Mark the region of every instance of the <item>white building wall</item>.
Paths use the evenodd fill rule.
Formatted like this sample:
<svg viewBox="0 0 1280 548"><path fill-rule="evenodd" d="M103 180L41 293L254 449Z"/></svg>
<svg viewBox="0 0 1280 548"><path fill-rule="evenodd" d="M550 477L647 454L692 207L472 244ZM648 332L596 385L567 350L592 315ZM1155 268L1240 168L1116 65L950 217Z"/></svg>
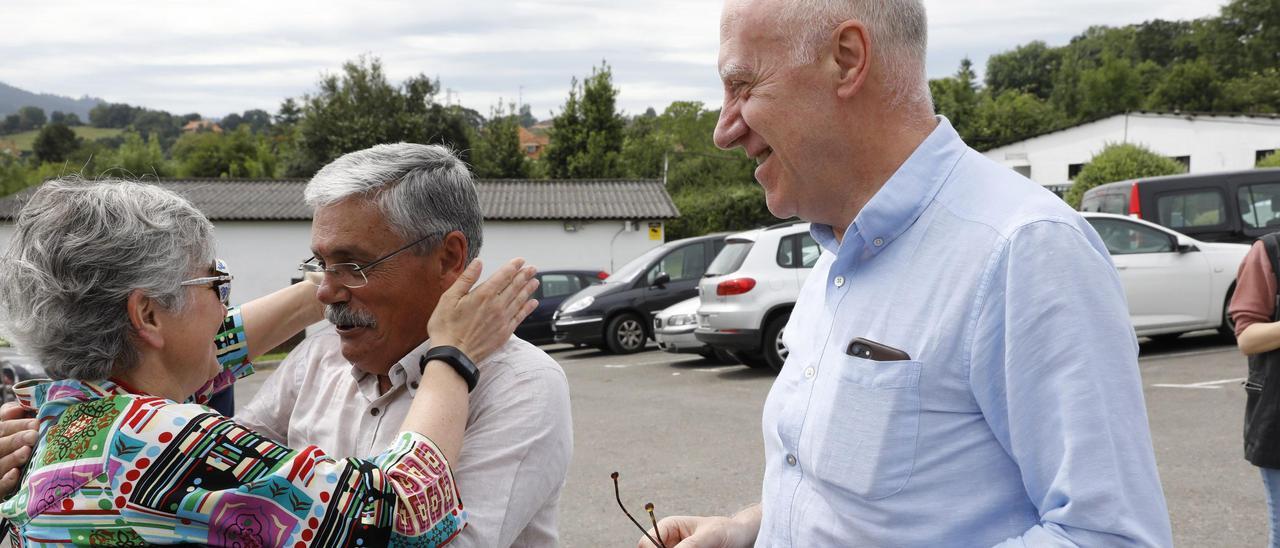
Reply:
<svg viewBox="0 0 1280 548"><path fill-rule="evenodd" d="M612 273L627 262L648 250L665 243L664 225L659 221L642 221L602 220L598 221L486 221L484 241L480 256L488 270L514 257L522 257L542 270L571 269L598 269ZM650 224L656 225L656 230L650 231ZM567 232L567 225L575 230Z"/></svg>
<svg viewBox="0 0 1280 548"><path fill-rule="evenodd" d="M562 269L599 269L610 273L651 248L662 245L665 240L664 225L659 221L632 221L628 231L621 220L602 221L569 221L575 231L565 231L566 221L486 221L481 257L488 272L517 255L543 270ZM298 274L298 263L310 257L310 221L219 221L214 223L218 257L226 261L234 276L232 303L243 303L284 287ZM2 222L0 226L0 253L6 249L13 232L12 222ZM657 230L649 230L652 223Z"/></svg>
<svg viewBox="0 0 1280 548"><path fill-rule="evenodd" d="M1109 143L1126 143L1142 145L1162 155L1170 157L1190 156L1190 173L1199 173L1249 169L1255 167L1257 151L1280 149L1280 120L1254 117L1202 116L1193 117L1168 114L1133 113L1117 116L990 150L984 154L995 161L1029 175L1032 180L1044 185L1069 185L1068 173L1069 165L1087 163Z"/></svg>
<svg viewBox="0 0 1280 548"><path fill-rule="evenodd" d="M232 284L232 303L243 303L287 286L293 279L301 276L297 265L310 257L310 221L218 221L214 223L218 257L226 261L235 278Z"/></svg>

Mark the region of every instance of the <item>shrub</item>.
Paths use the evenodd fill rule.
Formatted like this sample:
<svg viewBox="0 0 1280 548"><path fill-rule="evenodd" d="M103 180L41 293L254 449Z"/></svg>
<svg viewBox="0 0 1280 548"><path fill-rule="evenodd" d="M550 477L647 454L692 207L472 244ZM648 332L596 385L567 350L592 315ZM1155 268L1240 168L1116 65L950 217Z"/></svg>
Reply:
<svg viewBox="0 0 1280 548"><path fill-rule="evenodd" d="M1064 197L1071 206L1078 209L1083 195L1088 190L1103 184L1137 178L1177 174L1187 171L1182 164L1139 145L1115 143L1107 145L1083 168Z"/></svg>

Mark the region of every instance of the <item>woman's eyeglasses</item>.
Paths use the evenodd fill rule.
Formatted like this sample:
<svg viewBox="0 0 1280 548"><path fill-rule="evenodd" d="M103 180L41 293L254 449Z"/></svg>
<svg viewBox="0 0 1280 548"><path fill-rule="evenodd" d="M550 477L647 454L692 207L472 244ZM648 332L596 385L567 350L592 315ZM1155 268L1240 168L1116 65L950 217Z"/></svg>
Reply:
<svg viewBox="0 0 1280 548"><path fill-rule="evenodd" d="M618 481L619 473L615 471L610 475L613 481L615 493L615 497L619 506L625 514L630 520L655 547L660 548L667 548L663 542L660 531L658 528L653 503L646 503L645 509L649 516L653 527L654 536L650 535L647 529L642 526L629 512L625 507L621 501Z"/></svg>
<svg viewBox="0 0 1280 548"><path fill-rule="evenodd" d="M231 287L230 283L233 278L229 271L225 262L220 259L215 259L213 267L215 272L219 275L194 278L181 282L179 286L192 286L207 285L214 290L222 304L229 307L229 299Z"/></svg>

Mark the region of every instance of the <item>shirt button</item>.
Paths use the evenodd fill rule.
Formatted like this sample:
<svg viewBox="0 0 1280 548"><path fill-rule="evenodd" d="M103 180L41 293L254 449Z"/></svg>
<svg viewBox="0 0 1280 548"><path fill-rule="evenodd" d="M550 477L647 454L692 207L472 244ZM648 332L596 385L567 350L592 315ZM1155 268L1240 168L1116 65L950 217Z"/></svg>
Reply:
<svg viewBox="0 0 1280 548"><path fill-rule="evenodd" d="M370 412L372 416L376 417L380 415L380 410L377 408L373 408Z"/></svg>
<svg viewBox="0 0 1280 548"><path fill-rule="evenodd" d="M883 245L885 241L881 238L875 238L873 242L874 246L879 247Z"/></svg>
<svg viewBox="0 0 1280 548"><path fill-rule="evenodd" d="M797 465L797 460L795 456L790 454L789 453L786 457L786 461L788 465L793 466Z"/></svg>
<svg viewBox="0 0 1280 548"><path fill-rule="evenodd" d="M816 372L815 368L811 366L804 369L804 375L806 379L811 379L815 376Z"/></svg>
<svg viewBox="0 0 1280 548"><path fill-rule="evenodd" d="M837 287L842 287L845 283L845 278L842 276L837 276L834 280L834 285Z"/></svg>

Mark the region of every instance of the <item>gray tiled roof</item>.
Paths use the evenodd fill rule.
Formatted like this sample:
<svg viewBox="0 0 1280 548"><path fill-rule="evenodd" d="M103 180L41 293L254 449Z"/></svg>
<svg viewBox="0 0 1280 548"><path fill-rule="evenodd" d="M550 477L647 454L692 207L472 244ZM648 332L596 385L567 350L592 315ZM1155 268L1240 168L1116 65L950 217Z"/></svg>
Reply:
<svg viewBox="0 0 1280 548"><path fill-rule="evenodd" d="M480 204L487 220L516 220L667 219L679 217L679 213L660 180L476 180ZM211 220L311 220L311 212L303 202L304 180L197 179L193 180L161 180L157 184L187 197ZM0 199L0 220L11 220L33 189Z"/></svg>

